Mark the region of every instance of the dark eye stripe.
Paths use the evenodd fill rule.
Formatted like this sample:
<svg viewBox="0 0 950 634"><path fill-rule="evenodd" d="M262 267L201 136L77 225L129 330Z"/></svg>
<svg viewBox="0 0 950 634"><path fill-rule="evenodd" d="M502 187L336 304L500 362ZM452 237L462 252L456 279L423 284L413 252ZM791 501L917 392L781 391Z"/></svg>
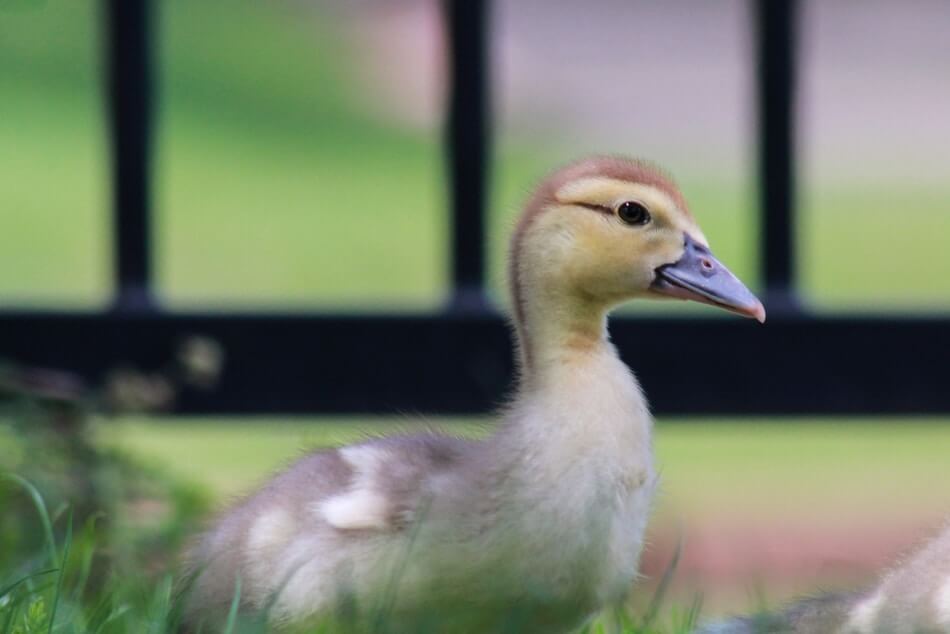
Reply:
<svg viewBox="0 0 950 634"><path fill-rule="evenodd" d="M577 202L576 205L601 213L609 215L613 215L613 211L610 207L591 203L581 202Z"/></svg>

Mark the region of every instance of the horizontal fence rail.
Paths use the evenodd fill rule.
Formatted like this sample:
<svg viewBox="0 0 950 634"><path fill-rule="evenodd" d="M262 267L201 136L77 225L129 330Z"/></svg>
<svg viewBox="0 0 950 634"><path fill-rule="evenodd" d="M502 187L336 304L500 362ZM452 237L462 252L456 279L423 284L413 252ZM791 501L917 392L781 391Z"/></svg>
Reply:
<svg viewBox="0 0 950 634"><path fill-rule="evenodd" d="M170 313L152 300L150 209L152 81L153 5L149 0L103 0L106 94L111 130L116 298L112 308L100 313L0 311L0 359L17 365L71 370L95 386L119 366L148 374L167 368L180 342L196 335L218 342L227 357L217 388L209 391L187 388L174 403L174 412L205 414L413 413L483 413L502 403L513 382L512 344L508 324L485 302L485 212L490 141L489 0L443 0L451 82L446 117L446 172L450 180L452 297L444 310L424 315L223 313ZM765 326L733 318L615 318L611 323L612 339L639 376L658 414L873 414L950 413L950 318L945 316L821 315L808 312L796 300L794 227L795 189L794 117L795 111L797 4L794 0L753 0L759 139L760 264L769 319Z"/></svg>
<svg viewBox="0 0 950 634"><path fill-rule="evenodd" d="M216 390L184 392L175 409L181 413L467 413L488 411L504 401L513 377L508 324L496 313L473 313L444 316L310 316L114 314L90 316L38 314L0 317L0 348L7 355L35 364L72 370L96 383L116 365L147 371L165 367L178 344L193 335L209 336L221 344L227 358ZM843 317L809 319L772 317L766 325L739 319L613 319L610 332L624 359L635 369L656 412L664 414L950 413L949 321L944 319Z"/></svg>

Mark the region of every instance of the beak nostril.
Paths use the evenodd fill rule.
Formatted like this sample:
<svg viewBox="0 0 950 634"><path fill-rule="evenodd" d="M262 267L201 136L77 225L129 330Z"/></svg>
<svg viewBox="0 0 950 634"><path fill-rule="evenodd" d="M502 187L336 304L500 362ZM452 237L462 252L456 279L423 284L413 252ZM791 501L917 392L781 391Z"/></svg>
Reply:
<svg viewBox="0 0 950 634"><path fill-rule="evenodd" d="M703 268L707 270L711 270L713 269L713 265L710 260L704 258L704 259L701 260L701 264Z"/></svg>

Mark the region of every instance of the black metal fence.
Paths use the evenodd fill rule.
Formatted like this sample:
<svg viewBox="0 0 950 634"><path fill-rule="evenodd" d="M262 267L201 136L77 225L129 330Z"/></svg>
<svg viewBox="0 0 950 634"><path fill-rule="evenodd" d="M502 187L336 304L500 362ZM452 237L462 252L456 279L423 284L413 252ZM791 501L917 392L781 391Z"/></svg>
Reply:
<svg viewBox="0 0 950 634"><path fill-rule="evenodd" d="M229 359L219 388L211 392L185 392L175 407L182 413L482 412L497 404L509 388L512 368L510 338L505 319L485 302L485 208L491 128L489 118L490 68L486 58L489 0L444 0L444 12L450 52L451 88L446 117L446 157L451 177L451 263L453 294L443 311L420 315L354 315L170 312L153 301L150 230L152 107L152 3L148 0L103 0L109 113L111 126L116 298L111 309L96 313L12 311L0 312L0 356L24 363L69 369L94 380L119 363L147 370L164 364L178 341L194 333L220 341ZM734 319L674 318L615 318L611 326L613 340L635 368L657 412L665 414L949 413L950 405L950 316L812 314L797 299L795 273L795 171L796 1L754 0L756 45L762 274L769 320L765 328Z"/></svg>

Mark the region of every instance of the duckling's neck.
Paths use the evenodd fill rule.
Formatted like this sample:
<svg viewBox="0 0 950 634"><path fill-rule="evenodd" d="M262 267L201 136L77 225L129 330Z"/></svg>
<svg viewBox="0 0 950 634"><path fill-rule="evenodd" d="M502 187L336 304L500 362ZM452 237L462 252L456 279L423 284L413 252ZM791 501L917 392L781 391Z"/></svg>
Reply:
<svg viewBox="0 0 950 634"><path fill-rule="evenodd" d="M516 320L521 369L517 394L508 427L523 432L530 439L539 433L555 444L562 431L571 437L575 431L587 436L613 442L623 437L623 444L649 448L652 422L646 401L634 376L619 357L607 334L607 313L612 305L581 294L566 292L535 282L515 290Z"/></svg>
<svg viewBox="0 0 950 634"><path fill-rule="evenodd" d="M566 366L603 355L616 356L614 349L608 342L607 329L608 305L581 296L539 289L515 299L519 304L516 327L521 370L521 390L543 389L545 384L557 377Z"/></svg>

